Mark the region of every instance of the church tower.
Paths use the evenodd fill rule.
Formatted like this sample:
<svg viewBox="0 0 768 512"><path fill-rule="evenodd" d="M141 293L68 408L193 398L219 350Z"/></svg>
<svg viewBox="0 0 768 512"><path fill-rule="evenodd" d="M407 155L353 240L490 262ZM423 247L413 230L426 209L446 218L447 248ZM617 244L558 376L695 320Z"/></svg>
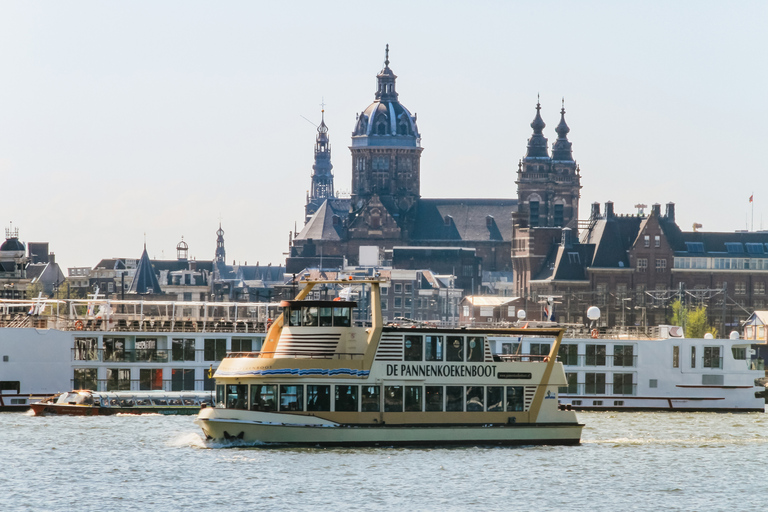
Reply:
<svg viewBox="0 0 768 512"><path fill-rule="evenodd" d="M224 232L220 224L219 228L216 233L217 235L217 243L215 255L215 262L225 264L226 258L224 243Z"/></svg>
<svg viewBox="0 0 768 512"><path fill-rule="evenodd" d="M314 155L314 161L312 178L311 191L307 197L307 202L305 208L305 223L309 221L311 217L320 207L325 200L334 198L334 178L332 172L331 155L331 151L328 134L328 129L324 121L324 108L321 112L321 122L317 129L317 133Z"/></svg>
<svg viewBox="0 0 768 512"><path fill-rule="evenodd" d="M519 162L517 179L518 195L518 217L530 227L575 227L578 219L578 202L581 187L579 170L572 156L571 144L566 137L570 130L564 119L565 112L564 105L561 111L561 120L555 130L558 137L552 148L552 157L549 156L547 139L543 135L545 124L540 114L541 106L537 101L536 115L531 125L533 133L529 140L526 156Z"/></svg>
<svg viewBox="0 0 768 512"><path fill-rule="evenodd" d="M387 44L384 67L377 76L377 85L374 102L358 115L352 138L351 150L353 163L351 195L351 214L358 212L373 199L384 207L401 228L420 197L420 156L423 149L420 144L421 138L417 128L416 119L398 100L396 89L396 76L389 66L389 49Z"/></svg>

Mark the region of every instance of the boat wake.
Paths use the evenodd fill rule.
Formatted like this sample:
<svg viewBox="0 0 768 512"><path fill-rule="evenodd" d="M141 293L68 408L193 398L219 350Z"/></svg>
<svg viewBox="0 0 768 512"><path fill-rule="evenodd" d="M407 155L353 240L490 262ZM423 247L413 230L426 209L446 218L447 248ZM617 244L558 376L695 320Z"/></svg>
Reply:
<svg viewBox="0 0 768 512"><path fill-rule="evenodd" d="M195 433L184 433L176 436L167 443L169 447L188 447L202 449L216 449L239 448L248 448L268 446L267 444L260 442L255 442L239 440L206 440L201 434Z"/></svg>

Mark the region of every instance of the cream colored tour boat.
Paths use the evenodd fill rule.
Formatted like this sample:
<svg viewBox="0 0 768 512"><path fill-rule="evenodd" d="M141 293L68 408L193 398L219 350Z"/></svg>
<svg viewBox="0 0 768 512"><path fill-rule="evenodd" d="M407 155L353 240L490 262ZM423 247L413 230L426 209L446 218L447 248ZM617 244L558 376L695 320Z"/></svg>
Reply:
<svg viewBox="0 0 768 512"><path fill-rule="evenodd" d="M562 335L561 329L450 329L383 326L380 310L380 281L376 279L350 281L308 281L295 300L283 302L283 314L272 324L261 352L228 354L216 371L216 405L201 409L196 422L210 440L240 439L247 443L333 445L579 444L583 424L578 423L575 413L558 404L558 387L567 385L562 364L555 361ZM355 326L352 315L357 303L350 301L303 300L316 284L370 287L371 327ZM521 335L554 338L549 355L492 355L488 335Z"/></svg>

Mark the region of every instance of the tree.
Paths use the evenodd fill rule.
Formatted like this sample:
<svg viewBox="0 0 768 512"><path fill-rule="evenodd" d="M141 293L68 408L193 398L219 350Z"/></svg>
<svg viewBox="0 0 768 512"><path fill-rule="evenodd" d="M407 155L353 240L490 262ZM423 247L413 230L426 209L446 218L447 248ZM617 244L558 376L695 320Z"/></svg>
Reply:
<svg viewBox="0 0 768 512"><path fill-rule="evenodd" d="M703 338L706 333L711 333L715 338L717 335L717 329L708 324L707 307L702 305L694 309L684 307L680 301L677 300L672 303L672 315L671 324L683 327L687 338Z"/></svg>

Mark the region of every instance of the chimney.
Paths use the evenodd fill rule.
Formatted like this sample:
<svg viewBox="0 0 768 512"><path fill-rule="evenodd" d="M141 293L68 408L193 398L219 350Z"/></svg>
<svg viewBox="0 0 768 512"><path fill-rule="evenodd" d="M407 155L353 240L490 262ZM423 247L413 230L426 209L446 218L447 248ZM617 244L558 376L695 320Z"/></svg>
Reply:
<svg viewBox="0 0 768 512"><path fill-rule="evenodd" d="M657 203L652 205L652 214L653 214L658 217L662 216L661 215L660 211L661 205Z"/></svg>
<svg viewBox="0 0 768 512"><path fill-rule="evenodd" d="M494 217L491 215L487 215L486 218L486 225L489 229L493 227L494 221Z"/></svg>
<svg viewBox="0 0 768 512"><path fill-rule="evenodd" d="M595 220L600 218L600 206L598 202L596 202L592 204L590 219Z"/></svg>
<svg viewBox="0 0 768 512"><path fill-rule="evenodd" d="M55 264L55 255L52 251L51 253L50 251L48 261L51 265Z"/></svg>
<svg viewBox="0 0 768 512"><path fill-rule="evenodd" d="M666 206L666 218L674 223L675 219L675 205L673 202L669 202Z"/></svg>
<svg viewBox="0 0 768 512"><path fill-rule="evenodd" d="M564 249L571 249L572 247L571 236L571 229L569 228L564 228L562 231L562 245Z"/></svg>
<svg viewBox="0 0 768 512"><path fill-rule="evenodd" d="M614 214L614 205L612 201L609 201L605 203L605 218L608 219L613 218Z"/></svg>

